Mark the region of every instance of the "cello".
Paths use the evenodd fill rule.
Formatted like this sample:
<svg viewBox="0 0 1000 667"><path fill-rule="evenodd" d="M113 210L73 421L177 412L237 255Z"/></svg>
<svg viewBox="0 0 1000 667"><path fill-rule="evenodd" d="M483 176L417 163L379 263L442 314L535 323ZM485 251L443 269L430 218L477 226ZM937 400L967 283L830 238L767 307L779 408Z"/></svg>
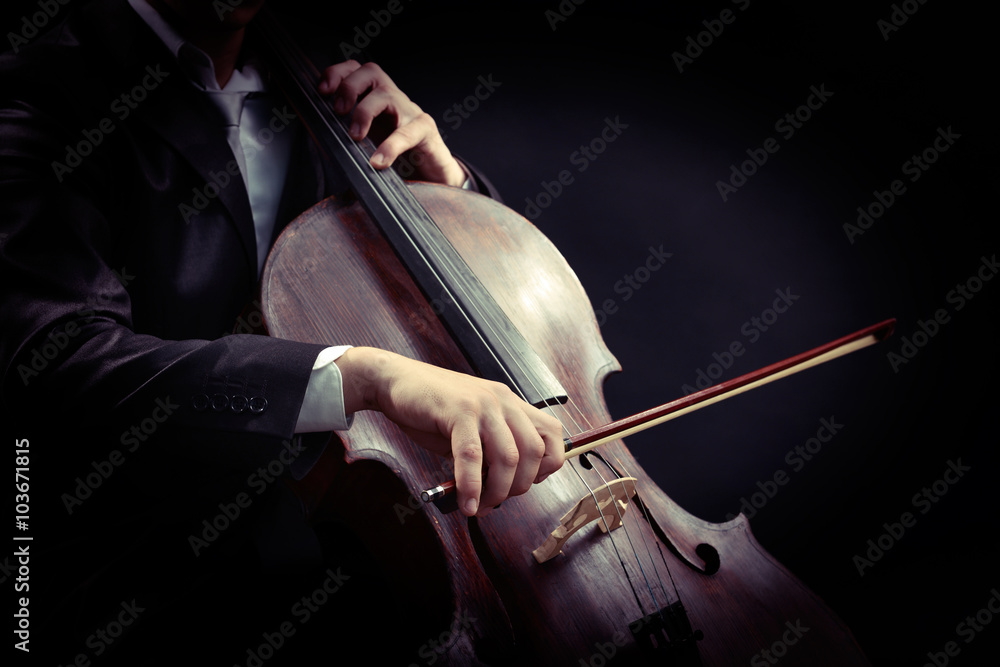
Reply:
<svg viewBox="0 0 1000 667"><path fill-rule="evenodd" d="M447 368L505 382L530 403L548 410L565 425L568 450L601 431L603 443L487 516L468 518L446 506L451 474L449 462L415 446L397 426L376 412L357 413L350 431L335 433L314 470L293 485L314 524L345 524L364 542L394 588L403 594L426 642L412 646L412 664L697 665L861 665L869 663L848 629L830 609L756 542L743 515L718 525L690 515L651 481L615 431L600 428L610 420L600 389L606 376L620 368L601 338L593 310L575 274L553 245L527 220L488 197L446 186L404 182L393 170L375 171L367 161L374 149L369 141L354 142L333 110L314 89L318 73L272 20L263 20L264 39L282 68L281 86L327 159L335 162L349 180L352 191L322 201L292 222L275 242L262 276L260 301L268 335L307 342L378 347ZM707 403L758 381L748 378L741 385L708 390L689 400ZM891 322L859 333L866 345L887 335ZM676 403L647 423L689 409Z"/></svg>

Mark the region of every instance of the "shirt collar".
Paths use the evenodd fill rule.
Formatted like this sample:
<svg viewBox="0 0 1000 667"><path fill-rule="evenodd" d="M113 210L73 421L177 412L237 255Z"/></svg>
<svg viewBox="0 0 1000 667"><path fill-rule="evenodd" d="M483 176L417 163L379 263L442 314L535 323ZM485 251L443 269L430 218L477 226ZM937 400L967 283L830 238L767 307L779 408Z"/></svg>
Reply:
<svg viewBox="0 0 1000 667"><path fill-rule="evenodd" d="M128 0L130 5L170 51L196 87L203 91L246 92L260 92L266 89L261 73L252 61L244 62L242 68L235 70L224 88L220 88L216 79L213 62L206 53L186 40L145 0Z"/></svg>

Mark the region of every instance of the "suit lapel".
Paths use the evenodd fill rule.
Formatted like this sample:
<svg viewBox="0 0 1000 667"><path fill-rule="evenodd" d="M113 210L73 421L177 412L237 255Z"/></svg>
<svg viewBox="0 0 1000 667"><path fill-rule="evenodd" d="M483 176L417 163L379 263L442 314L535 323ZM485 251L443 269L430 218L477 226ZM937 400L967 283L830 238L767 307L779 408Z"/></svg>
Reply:
<svg viewBox="0 0 1000 667"><path fill-rule="evenodd" d="M233 225L238 233L252 279L256 283L256 237L249 199L242 177L234 166L235 158L222 130L223 118L218 109L192 85L172 55L155 34L124 0L109 0L90 4L96 19L92 24L94 30L101 34L102 42L119 65L122 86L133 86L147 76L150 68L167 73L154 96L136 108L135 118L146 124L177 152L204 181L210 195L227 175L229 181L215 195L226 210L228 223ZM299 122L295 121L297 134L274 231L275 238L290 220L327 195L338 193L347 185L342 177L326 168L318 150Z"/></svg>
<svg viewBox="0 0 1000 667"><path fill-rule="evenodd" d="M256 276L256 240L252 213L247 192L230 147L220 129L222 121L220 112L202 95L184 80L179 80L166 94L161 104L145 105L142 109L141 118L183 157L204 180L206 185L202 192L208 200L214 192L227 211L229 222L236 227L250 267Z"/></svg>
<svg viewBox="0 0 1000 667"><path fill-rule="evenodd" d="M111 0L105 3L94 3L97 19L95 29L103 34L104 43L118 63L122 75L121 85L132 86L150 79L150 72L157 72L162 81L147 101L136 106L135 119L146 124L174 149L205 182L201 192L209 194L217 191L217 198L226 210L228 220L237 230L247 261L248 269L256 280L256 241L252 212L243 179L231 163L235 164L235 158L221 128L224 121L218 109L192 85L174 58L156 35L124 0Z"/></svg>

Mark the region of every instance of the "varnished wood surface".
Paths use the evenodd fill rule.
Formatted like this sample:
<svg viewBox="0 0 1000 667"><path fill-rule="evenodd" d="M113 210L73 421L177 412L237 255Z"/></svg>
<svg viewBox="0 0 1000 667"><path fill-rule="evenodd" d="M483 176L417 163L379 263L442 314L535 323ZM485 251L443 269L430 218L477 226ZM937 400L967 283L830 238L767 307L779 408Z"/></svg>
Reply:
<svg viewBox="0 0 1000 667"><path fill-rule="evenodd" d="M623 529L615 531L615 544L597 528L582 530L567 542L561 555L541 565L530 554L558 524L559 518L588 492L573 467L597 487L604 481L575 462L481 520L468 521L457 513L443 515L431 506L419 507L401 523L395 510L407 497L373 488L352 498L371 534L405 552L407 559L427 559L427 569L447 570L436 599L426 601L442 623L452 614L477 619L448 654L451 664L502 663L518 656L534 656L535 664L585 664L610 642L622 662L633 664L639 655L627 626L641 617L636 594L648 612L674 601L672 576L694 628L705 634L698 646L703 665L745 664L777 642L792 638L782 665L841 665L868 664L850 633L833 612L757 544L742 516L724 524L711 524L688 514L652 483L622 442L603 446L602 455L623 474L641 479L637 495L650 514L652 526L632 506ZM356 205L343 207L328 199L286 230L269 259L262 290L270 335L314 342L378 346L460 370L469 369L426 301ZM527 221L487 198L446 187L414 185L415 193L518 328L569 391L573 403L554 412L571 434L610 420L600 391L604 379L619 366L601 340L593 311L572 270L545 237ZM380 415L358 414L351 431L341 434L347 470L366 460L382 463L411 495L451 477L447 463L417 448ZM628 577L623 574L618 553L631 554L630 540L641 558L624 555ZM438 540L437 544L406 542L417 538ZM326 500L345 501L336 489ZM809 628L798 637L790 628ZM645 577L658 582L645 589ZM595 469L610 472L595 459Z"/></svg>

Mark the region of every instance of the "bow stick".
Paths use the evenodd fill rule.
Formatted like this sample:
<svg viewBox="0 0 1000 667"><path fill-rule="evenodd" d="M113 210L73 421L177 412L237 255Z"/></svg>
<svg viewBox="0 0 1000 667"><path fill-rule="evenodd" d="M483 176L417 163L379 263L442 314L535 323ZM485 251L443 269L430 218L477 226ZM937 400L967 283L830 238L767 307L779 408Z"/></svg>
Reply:
<svg viewBox="0 0 1000 667"><path fill-rule="evenodd" d="M889 319L794 356L640 413L580 433L564 440L567 457L577 456L609 442L634 434L699 409L858 350L885 339L892 334L896 319ZM455 480L449 480L441 485L421 492L421 499L425 502L437 501L455 492Z"/></svg>

